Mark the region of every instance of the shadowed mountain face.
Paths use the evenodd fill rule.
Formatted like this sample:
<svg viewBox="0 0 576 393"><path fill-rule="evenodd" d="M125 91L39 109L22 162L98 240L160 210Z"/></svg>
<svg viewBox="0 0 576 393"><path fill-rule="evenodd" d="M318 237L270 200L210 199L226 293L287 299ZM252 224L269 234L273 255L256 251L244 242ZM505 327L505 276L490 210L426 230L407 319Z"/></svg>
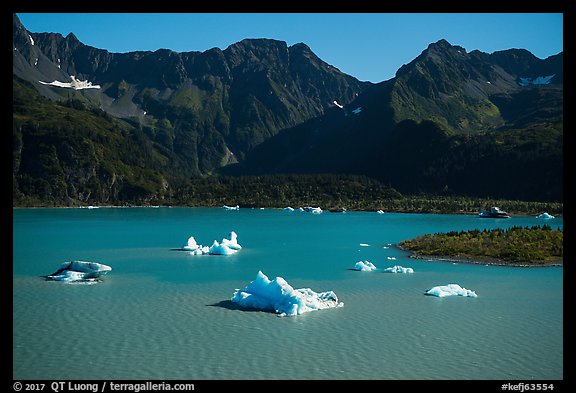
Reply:
<svg viewBox="0 0 576 393"><path fill-rule="evenodd" d="M188 183L189 176L210 174L341 173L368 175L407 193L442 193L533 200L562 200L563 92L563 53L541 60L525 50L513 49L489 54L454 46L444 40L431 44L416 59L400 68L394 78L377 84L358 81L319 59L304 43L288 46L284 42L266 39L244 40L222 50L215 48L202 52L177 53L166 49L149 52L111 53L82 44L72 33L65 37L53 33L29 33L14 15L13 31L14 115L14 195L53 200L63 199L109 201L162 198Z"/></svg>
<svg viewBox="0 0 576 393"><path fill-rule="evenodd" d="M440 193L533 200L562 200L563 186L563 74L562 53L543 60L537 58L527 51L515 49L488 54L477 51L467 53L465 49L441 40L432 44L415 59L398 70L395 78L369 87L348 105L330 110L323 115L281 132L252 151L247 159L235 167L223 168L225 173L263 174L268 173L357 173L371 176L405 193Z"/></svg>

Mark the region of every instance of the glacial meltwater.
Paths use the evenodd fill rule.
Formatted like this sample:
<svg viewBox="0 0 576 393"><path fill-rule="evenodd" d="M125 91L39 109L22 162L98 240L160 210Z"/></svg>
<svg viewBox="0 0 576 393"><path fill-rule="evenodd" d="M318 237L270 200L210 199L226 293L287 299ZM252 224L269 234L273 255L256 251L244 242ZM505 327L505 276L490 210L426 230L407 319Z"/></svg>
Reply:
<svg viewBox="0 0 576 393"><path fill-rule="evenodd" d="M508 219L488 219L470 215L405 214L368 212L316 213L276 209L164 208L13 209L13 378L42 380L123 379L193 380L352 379L392 380L427 379L540 380L563 379L563 267L522 268L411 259L394 245L421 234L487 228L542 225L563 228L562 218L544 220L528 216L514 216ZM340 305L295 315L244 308L231 300L234 294L254 281L260 271L270 279L317 294L333 291ZM105 275L81 283L45 279L67 261L92 261L111 267ZM226 238L235 231L238 248L228 255L194 255L182 249L191 237L203 247L227 244ZM437 297L424 294L430 288L455 284L478 295ZM375 268L357 270L357 262L370 262Z"/></svg>

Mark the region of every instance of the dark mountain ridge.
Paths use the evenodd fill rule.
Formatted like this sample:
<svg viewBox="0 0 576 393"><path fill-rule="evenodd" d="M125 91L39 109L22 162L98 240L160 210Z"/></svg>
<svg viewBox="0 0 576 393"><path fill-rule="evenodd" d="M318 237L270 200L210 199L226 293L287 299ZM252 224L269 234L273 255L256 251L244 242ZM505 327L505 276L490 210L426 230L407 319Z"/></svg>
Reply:
<svg viewBox="0 0 576 393"><path fill-rule="evenodd" d="M394 78L377 84L359 81L319 59L304 43L288 46L285 42L267 39L246 39L223 49L178 53L168 49L115 54L82 44L72 33L65 37L56 33L29 33L14 14L13 33L13 81L14 197L36 200L115 202L168 198L183 187L190 189L190 176L215 174L252 175L283 173L333 173L367 175L403 192L499 197L552 201L562 201L563 91L563 53L541 60L522 48L488 54L476 50L469 52L444 40L429 45L416 59L400 68ZM78 89L49 85L54 81L71 83L73 77L91 87ZM44 172L33 168L38 160L44 163Z"/></svg>
<svg viewBox="0 0 576 393"><path fill-rule="evenodd" d="M222 168L228 174L304 173L356 173L372 176L404 193L421 193L471 195L477 196L562 201L563 183L563 70L563 53L541 60L527 51L515 49L488 54L477 51L467 53L465 49L442 40L432 44L410 63L401 67L394 78L369 87L349 104L280 133L254 149L246 160L236 166Z"/></svg>
<svg viewBox="0 0 576 393"><path fill-rule="evenodd" d="M233 151L240 159L253 147L280 130L321 114L337 100L346 104L369 85L343 73L319 59L304 43L288 47L285 42L267 39L247 39L231 45L223 51L217 48L202 52L176 52L166 49L149 52L112 53L82 44L71 32L67 37L53 33L29 33L14 14L13 31L14 52L13 73L34 85L41 94L52 99L66 99L71 95L116 117L133 119L142 125L157 129L157 121L167 120L174 124L185 116L188 120L182 128L209 128L213 140L219 140L219 148L222 152ZM42 84L38 82L71 82L71 76L102 88L75 91ZM190 168L189 173L207 173L219 167L226 154L222 153L201 168Z"/></svg>

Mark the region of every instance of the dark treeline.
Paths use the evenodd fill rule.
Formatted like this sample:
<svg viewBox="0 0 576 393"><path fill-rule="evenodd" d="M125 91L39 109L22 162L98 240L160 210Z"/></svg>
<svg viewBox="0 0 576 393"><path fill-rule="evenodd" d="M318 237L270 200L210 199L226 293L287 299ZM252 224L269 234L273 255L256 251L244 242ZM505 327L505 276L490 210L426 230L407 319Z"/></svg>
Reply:
<svg viewBox="0 0 576 393"><path fill-rule="evenodd" d="M548 225L524 227L513 226L507 229L498 228L489 230L453 231L445 233L427 234L414 239L401 242L400 246L404 249L415 252L417 256L449 256L474 259L495 259L507 263L516 263L541 264L559 262L563 260L563 231L559 229L553 229Z"/></svg>
<svg viewBox="0 0 576 393"><path fill-rule="evenodd" d="M365 176L324 174L312 175L274 174L276 175L234 177L230 176L192 178L190 182L175 191L174 200L176 204L190 206L208 206L237 205L244 207L261 207L270 208L318 206L325 210L343 208L350 210L356 210L417 213L449 213L476 214L482 209L488 209L495 205L510 213L535 215L545 212L555 215L561 215L563 211L563 203L553 203L443 196L420 195L416 196L404 195L374 179Z"/></svg>

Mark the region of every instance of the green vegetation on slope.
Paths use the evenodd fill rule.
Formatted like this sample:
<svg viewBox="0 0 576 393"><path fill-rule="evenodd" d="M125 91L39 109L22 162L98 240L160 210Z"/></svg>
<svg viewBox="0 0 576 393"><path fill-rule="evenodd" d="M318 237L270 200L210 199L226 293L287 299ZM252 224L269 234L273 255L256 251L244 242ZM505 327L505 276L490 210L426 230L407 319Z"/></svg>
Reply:
<svg viewBox="0 0 576 393"><path fill-rule="evenodd" d="M93 201L113 203L117 201L139 199L161 194L165 181L160 171L166 164L168 158L157 151L142 131L123 122L113 119L106 113L97 109L87 110L83 103L72 98L61 104L54 103L38 95L28 83L14 79L13 88L13 205L65 205L71 200L86 202Z"/></svg>
<svg viewBox="0 0 576 393"><path fill-rule="evenodd" d="M547 225L542 226L522 227L515 226L507 229L500 228L489 230L453 231L445 233L428 234L420 236L414 239L402 241L399 245L403 249L413 251L418 256L453 257L470 260L497 260L505 264L516 264L543 265L553 263L561 263L563 259L563 232L559 229L553 229Z"/></svg>

